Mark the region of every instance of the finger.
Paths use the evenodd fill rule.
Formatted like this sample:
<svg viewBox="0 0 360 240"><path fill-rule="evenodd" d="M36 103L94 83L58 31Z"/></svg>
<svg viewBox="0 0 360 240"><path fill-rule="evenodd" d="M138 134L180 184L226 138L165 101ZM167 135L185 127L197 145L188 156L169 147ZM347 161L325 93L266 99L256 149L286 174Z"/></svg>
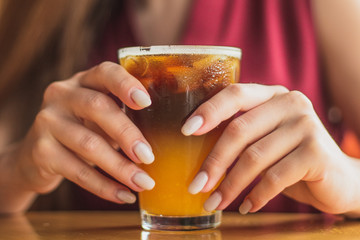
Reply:
<svg viewBox="0 0 360 240"><path fill-rule="evenodd" d="M231 117L239 111L247 111L267 101L276 95L288 92L288 90L281 86L267 86L255 84L232 84L201 105L195 111L188 119L182 127L182 133L187 136L192 134L197 135L203 134L209 131L219 125L219 123Z"/></svg>
<svg viewBox="0 0 360 240"><path fill-rule="evenodd" d="M242 153L247 146L253 143L262 137L270 133L280 126L289 116L296 115L299 113L290 105L284 95L279 95L257 107L252 109L231 121L227 126L212 150L203 163L199 171L199 175L195 177L193 182L189 188L190 193L194 194L200 191L207 192L214 188L218 181L223 177L227 170L238 156ZM201 178L205 180L200 181ZM278 136L281 138L284 136Z"/></svg>
<svg viewBox="0 0 360 240"><path fill-rule="evenodd" d="M117 203L132 203L136 201L136 196L125 187L101 174L93 168L79 159L71 152L66 149L55 140L53 141L48 138L37 141L37 145L36 158L51 159L50 169L48 169L49 172L53 172L62 176L77 184L83 188L104 199Z"/></svg>
<svg viewBox="0 0 360 240"><path fill-rule="evenodd" d="M126 115L110 97L102 93L89 89L81 88L78 89L76 94L69 94L69 108L71 108L74 114L79 117L96 123L110 138L115 140L128 157L137 163L144 163L149 164L154 161L154 155L150 146L150 145L140 131Z"/></svg>
<svg viewBox="0 0 360 240"><path fill-rule="evenodd" d="M196 193L200 191L207 192L214 188L217 183L224 175L228 168L243 151L246 147L288 122L300 120L298 125L303 124L298 131L303 132L302 126L309 126L309 120L313 121L316 116L307 98L295 91L284 94L279 94L275 96L268 101L252 109L231 121L208 156L203 163L199 171L199 175L195 177L189 188L189 193ZM250 147L247 152L252 151ZM279 138L285 137L280 135Z"/></svg>
<svg viewBox="0 0 360 240"><path fill-rule="evenodd" d="M79 76L79 81L82 86L96 90L106 93L110 92L114 95L118 97L124 104L131 108L136 109L141 109L150 105L151 105L151 101L150 97L145 88L138 80L126 71L123 67L118 64L110 62L104 62L99 65L92 68L85 74Z"/></svg>
<svg viewBox="0 0 360 240"><path fill-rule="evenodd" d="M240 116L231 121L222 134L212 150L204 161L199 171L199 174L206 174L209 180L205 182L201 189L199 184L199 191L207 192L214 188L214 187L226 172L233 162L248 145L254 142L263 136L268 134L274 130L280 123L283 116L279 114L271 114L274 110L269 109L268 105L272 105L272 103L267 103ZM266 116L267 121L264 123L264 116Z"/></svg>
<svg viewBox="0 0 360 240"><path fill-rule="evenodd" d="M71 121L72 120L56 119L51 119L47 121L52 122L50 130L55 138L70 150L98 166L120 182L126 185L135 191L149 190L154 187L154 180L132 162L125 158L111 147L103 138L81 125ZM49 118L53 118L51 115Z"/></svg>
<svg viewBox="0 0 360 240"><path fill-rule="evenodd" d="M98 125L93 122L85 120L84 122L84 126L94 132L99 135L107 141L114 149L118 150L120 148L119 144L101 129Z"/></svg>
<svg viewBox="0 0 360 240"><path fill-rule="evenodd" d="M266 171L261 180L251 191L240 206L239 209L240 213L245 214L249 212L256 212L268 203L272 199L277 195L281 193L284 189L295 184L300 181L304 179L312 165L314 164L311 158L302 148L298 148L283 159L273 166ZM305 195L302 201L308 202Z"/></svg>
<svg viewBox="0 0 360 240"><path fill-rule="evenodd" d="M303 132L299 130L301 123L297 122L291 122L272 132L251 145L240 155L239 159L229 173L224 179L216 191L221 193L221 200L215 208L219 209L223 209L227 206L263 171L281 159L298 146L301 142L303 136ZM285 138L282 136L289 136L293 136L290 138Z"/></svg>

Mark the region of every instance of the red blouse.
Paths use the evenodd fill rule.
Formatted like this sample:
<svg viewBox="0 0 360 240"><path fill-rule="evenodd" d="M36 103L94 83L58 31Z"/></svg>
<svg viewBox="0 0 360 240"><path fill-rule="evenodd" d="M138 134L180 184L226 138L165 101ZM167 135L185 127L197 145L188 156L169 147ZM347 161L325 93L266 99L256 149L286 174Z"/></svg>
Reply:
<svg viewBox="0 0 360 240"><path fill-rule="evenodd" d="M233 46L241 48L243 52L241 64L241 82L252 82L264 84L277 84L285 86L291 90L299 90L309 97L312 102L317 113L329 131L336 140L340 139L340 131L330 124L326 117L325 95L323 90L318 51L312 19L309 1L301 0L221 0L194 0L193 4L184 34L180 44L203 45L216 45ZM95 53L94 64L107 60L117 62L117 49L121 47L138 45L129 25L128 16L125 10L123 12L111 20L100 44ZM295 202L283 196L279 195L265 206L261 211L314 211L309 207ZM82 204L75 208L82 209L93 208L110 209L118 209L123 207L90 196L83 190L77 190L78 197L82 199ZM233 210L237 209L242 199L251 188L251 185L228 209Z"/></svg>

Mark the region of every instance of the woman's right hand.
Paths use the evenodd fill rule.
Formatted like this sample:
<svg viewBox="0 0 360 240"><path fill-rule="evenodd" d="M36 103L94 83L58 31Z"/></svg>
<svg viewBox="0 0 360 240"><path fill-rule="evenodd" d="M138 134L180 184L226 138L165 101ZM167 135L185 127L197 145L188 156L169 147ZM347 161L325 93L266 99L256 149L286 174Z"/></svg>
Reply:
<svg viewBox="0 0 360 240"><path fill-rule="evenodd" d="M128 190L138 191L153 189L155 182L135 163L151 163L154 159L151 147L139 130L126 115L110 94L120 99L127 107L138 110L150 105L151 101L147 92L140 82L119 65L111 62L105 62L87 71L79 73L67 80L52 83L45 91L42 107L25 139L21 144L18 154L17 168L20 172L27 190L43 193L49 192L55 189L64 177L96 195L105 199L118 203L132 203L136 200L135 195ZM96 170L94 166L99 167L115 179L108 178ZM119 148L127 155L125 156L118 152Z"/></svg>

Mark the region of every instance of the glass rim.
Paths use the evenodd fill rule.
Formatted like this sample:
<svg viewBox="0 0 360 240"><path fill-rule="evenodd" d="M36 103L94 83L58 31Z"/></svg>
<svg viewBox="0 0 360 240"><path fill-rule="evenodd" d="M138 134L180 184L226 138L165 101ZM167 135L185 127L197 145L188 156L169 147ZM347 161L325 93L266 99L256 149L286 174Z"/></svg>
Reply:
<svg viewBox="0 0 360 240"><path fill-rule="evenodd" d="M152 46L142 46L126 47L118 49L118 57L123 58L129 56L136 56L153 55L176 54L203 54L220 55L224 55L241 59L242 52L240 48L227 46L200 45L156 45Z"/></svg>

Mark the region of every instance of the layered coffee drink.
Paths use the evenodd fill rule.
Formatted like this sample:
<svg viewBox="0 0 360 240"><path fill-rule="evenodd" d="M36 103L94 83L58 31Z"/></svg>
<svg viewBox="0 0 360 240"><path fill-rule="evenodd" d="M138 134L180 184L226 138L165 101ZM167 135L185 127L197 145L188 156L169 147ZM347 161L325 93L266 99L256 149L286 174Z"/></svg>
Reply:
<svg viewBox="0 0 360 240"><path fill-rule="evenodd" d="M149 165L142 164L140 165L156 182L154 189L139 193L141 211L148 216L156 216L181 218L206 217L215 214L204 211L203 204L212 192L200 193L193 195L188 192L188 187L221 134L226 123L223 123L208 133L200 136L184 136L181 132L182 126L194 110L204 102L229 85L238 81L240 72L240 49L224 47L174 46L162 46L148 48L137 48L138 52L132 52L136 49L128 48L127 52L120 53L120 64L143 84L150 95L152 102L150 106L142 110L134 110L127 108L126 112L129 117L142 132L152 147L155 157L155 161Z"/></svg>

